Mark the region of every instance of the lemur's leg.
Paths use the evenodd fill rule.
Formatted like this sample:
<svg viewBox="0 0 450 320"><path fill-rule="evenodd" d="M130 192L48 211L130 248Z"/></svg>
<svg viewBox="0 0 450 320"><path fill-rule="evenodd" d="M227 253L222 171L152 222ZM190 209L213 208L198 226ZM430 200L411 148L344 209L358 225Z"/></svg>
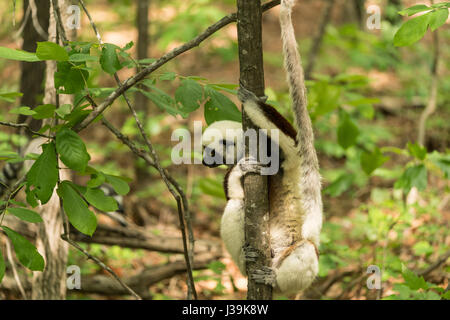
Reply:
<svg viewBox="0 0 450 320"><path fill-rule="evenodd" d="M242 183L242 177L249 172L261 174L261 166L254 160L250 158L242 158L237 165L233 167L227 178L228 192L229 198L222 217L221 226L221 235L227 250L230 254L232 258L238 266L242 274L246 276L246 268L245 264L246 258L246 252L244 249L245 239L244 228L245 224L244 203L244 193Z"/></svg>
<svg viewBox="0 0 450 320"><path fill-rule="evenodd" d="M245 243L244 225L245 225L244 203L243 199L229 199L226 206L222 217L220 233L223 241L227 250L230 254L233 260L237 265L243 275L246 275L245 260L245 256L243 251L243 247Z"/></svg>
<svg viewBox="0 0 450 320"><path fill-rule="evenodd" d="M258 283L272 285L276 291L287 293L300 291L308 287L314 280L318 272L318 253L316 247L311 241L304 240L290 247L280 254L280 257L275 257L273 261L275 261L275 265L270 268L266 266L249 276Z"/></svg>

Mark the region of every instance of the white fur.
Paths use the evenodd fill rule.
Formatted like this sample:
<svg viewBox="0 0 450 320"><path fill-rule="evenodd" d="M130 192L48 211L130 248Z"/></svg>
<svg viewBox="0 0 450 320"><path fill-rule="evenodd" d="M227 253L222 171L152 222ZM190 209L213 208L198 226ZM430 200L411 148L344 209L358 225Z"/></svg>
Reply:
<svg viewBox="0 0 450 320"><path fill-rule="evenodd" d="M304 244L297 248L283 261L281 265L276 271L276 278L277 284L276 291L286 294L296 293L310 286L314 280L318 273L319 268L318 261L314 246L310 242L305 242Z"/></svg>
<svg viewBox="0 0 450 320"><path fill-rule="evenodd" d="M322 222L322 208L320 179L317 160L313 144L313 132L306 106L306 99L301 66L290 16L295 0L282 0L280 15L286 67L293 101L296 124L298 128L297 141L279 130L279 145L284 157L281 167L283 172L278 190L274 191L277 196L272 203L270 221L270 243L273 254L272 265L276 276L275 291L285 294L294 293L305 289L311 285L318 273L319 263L316 251L319 245ZM228 201L222 218L221 235L227 249L243 274L246 274L243 247L245 241L244 228L244 193L240 178L244 175L239 165L234 166L228 177ZM205 132L203 138L203 145L214 149L217 154L223 155L223 145L214 139L213 136L224 132L229 128L235 129L235 139L243 151L243 133L240 122L220 121L211 125ZM244 110L254 124L261 129L268 129L267 135L271 136L271 130L280 129L272 120L267 118L255 98L244 99ZM239 152L234 163L242 159L243 153ZM293 243L299 246L292 250ZM226 156L233 152L226 150Z"/></svg>
<svg viewBox="0 0 450 320"><path fill-rule="evenodd" d="M245 258L243 248L245 242L244 227L244 212L243 207L244 203L243 199L230 199L227 203L221 221L221 228L220 232L226 248L235 262L238 266L242 274L246 276Z"/></svg>
<svg viewBox="0 0 450 320"><path fill-rule="evenodd" d="M229 159L230 163L237 163L238 160L243 157L243 135L242 124L238 122L225 120L212 123L204 132L202 136L202 146L215 150L222 160L224 158ZM225 139L231 142L235 142L234 148L227 148L225 154L223 154L224 147L220 140Z"/></svg>

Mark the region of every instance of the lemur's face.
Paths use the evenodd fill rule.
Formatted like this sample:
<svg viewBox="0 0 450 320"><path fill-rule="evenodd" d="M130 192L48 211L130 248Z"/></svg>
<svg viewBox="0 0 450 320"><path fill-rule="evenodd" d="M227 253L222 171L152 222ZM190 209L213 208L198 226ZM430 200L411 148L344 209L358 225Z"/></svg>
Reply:
<svg viewBox="0 0 450 320"><path fill-rule="evenodd" d="M233 121L224 120L215 122L208 127L204 132L202 136L203 156L203 164L209 167L216 167L223 164L230 166L237 163L243 156L243 132L241 123Z"/></svg>

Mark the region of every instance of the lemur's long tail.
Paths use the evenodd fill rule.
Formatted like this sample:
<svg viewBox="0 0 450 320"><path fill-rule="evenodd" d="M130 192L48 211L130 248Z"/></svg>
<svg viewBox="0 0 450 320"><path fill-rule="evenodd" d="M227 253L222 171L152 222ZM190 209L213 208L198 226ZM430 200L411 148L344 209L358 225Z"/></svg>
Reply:
<svg viewBox="0 0 450 320"><path fill-rule="evenodd" d="M280 17L281 34L283 46L284 64L286 70L293 106L293 110L295 121L297 128L297 140L299 152L302 158L303 168L313 168L318 169L318 162L316 153L314 147L314 136L310 117L307 108L307 100L303 69L301 63L301 59L298 50L291 15L295 0L281 0Z"/></svg>

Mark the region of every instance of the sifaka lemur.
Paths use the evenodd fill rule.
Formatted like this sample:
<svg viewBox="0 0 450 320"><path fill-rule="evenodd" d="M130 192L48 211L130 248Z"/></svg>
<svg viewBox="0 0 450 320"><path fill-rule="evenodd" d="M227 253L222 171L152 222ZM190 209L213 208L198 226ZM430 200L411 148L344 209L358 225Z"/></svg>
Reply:
<svg viewBox="0 0 450 320"><path fill-rule="evenodd" d="M249 276L257 282L272 285L275 292L286 294L295 293L309 287L317 275L319 266L318 259L319 238L322 224L321 182L318 161L314 145L314 138L311 121L307 109L306 91L302 66L291 18L291 13L295 0L281 0L280 19L284 59L284 64L290 89L295 123L297 130L271 106L265 103L265 98L259 98L241 86L237 96L243 104L244 111L255 125L261 129L267 129L267 135L271 139L273 130L278 130L277 143L279 147L280 170L274 175L269 175L269 199L270 211L269 215L270 241L272 253L272 262L270 267L264 267ZM230 121L217 121L209 126L202 135L204 150L203 163L211 167L223 164L211 159L235 159L226 175L224 185L228 200L221 220L221 236L228 251L244 275L246 274L245 261L256 254L245 245L244 224L244 202L243 177L248 172L261 172L260 166L248 166L249 161L244 155L244 135L241 123ZM217 139L218 134L226 138Z"/></svg>

